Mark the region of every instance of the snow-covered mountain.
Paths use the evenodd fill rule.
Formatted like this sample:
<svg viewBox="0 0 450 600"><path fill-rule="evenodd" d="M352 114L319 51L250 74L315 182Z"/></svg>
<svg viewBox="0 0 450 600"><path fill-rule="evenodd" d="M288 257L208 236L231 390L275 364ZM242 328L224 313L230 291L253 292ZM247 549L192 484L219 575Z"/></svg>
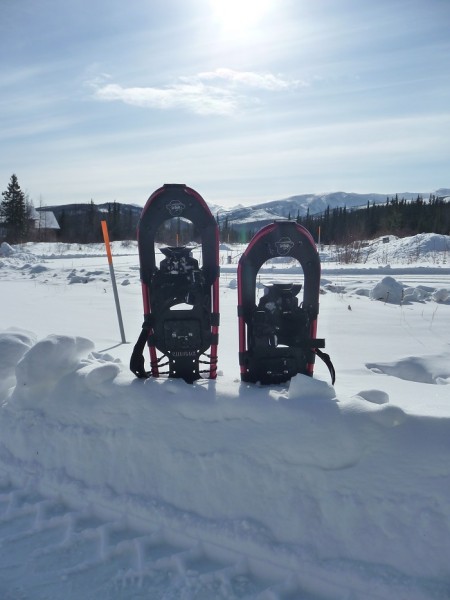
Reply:
<svg viewBox="0 0 450 600"><path fill-rule="evenodd" d="M207 196L205 199L213 215L217 217L222 224L227 220L228 225L236 229L257 229L277 219L294 218L306 215L309 210L309 215L320 214L328 208L332 209L342 207L349 209L364 208L368 204L384 204L387 198L395 197L396 193L389 194L373 193L364 194L339 191L338 192L307 194L302 194L249 206L240 205L230 208L217 204L209 203ZM103 215L116 209L122 218L127 218L134 230L143 208L135 204L113 203L104 203L94 207ZM93 208L89 202L84 204L69 204L50 207L57 219L66 218L73 218L78 220ZM397 193L398 197L408 200L414 200L420 195L426 200L431 194L443 198L450 198L450 188L441 188L431 192L407 192Z"/></svg>
<svg viewBox="0 0 450 600"><path fill-rule="evenodd" d="M227 219L228 224L236 228L258 228L271 222L275 219L290 218L294 219L298 216L305 216L309 210L309 215L320 214L328 208L332 209L342 207L349 209L364 208L368 204L384 204L387 198L395 197L396 193L391 194L369 193L365 194L344 192L343 191L319 194L302 194L245 207L241 206L230 209L221 208L219 214L221 220ZM430 196L429 192L404 192L397 194L399 198L403 198L408 201L416 199L419 195L426 199ZM445 188L430 192L436 196L445 198L450 196L450 190Z"/></svg>
<svg viewBox="0 0 450 600"><path fill-rule="evenodd" d="M382 203L386 202L387 195L374 193L364 194L341 192L332 192L334 193L314 194L303 194L252 206L247 209L258 214L259 211L264 210L278 217L290 217L295 218L298 214L302 216L307 214L308 210L310 214L315 214L323 212L330 206L330 209L341 207L353 208L366 206L367 202L374 203ZM408 194L408 199L417 197L417 194ZM236 211L238 221L240 218L240 211ZM235 211L231 211L234 217Z"/></svg>
<svg viewBox="0 0 450 600"><path fill-rule="evenodd" d="M436 196L446 198L446 199L450 198L450 189L448 188L439 188L435 193Z"/></svg>

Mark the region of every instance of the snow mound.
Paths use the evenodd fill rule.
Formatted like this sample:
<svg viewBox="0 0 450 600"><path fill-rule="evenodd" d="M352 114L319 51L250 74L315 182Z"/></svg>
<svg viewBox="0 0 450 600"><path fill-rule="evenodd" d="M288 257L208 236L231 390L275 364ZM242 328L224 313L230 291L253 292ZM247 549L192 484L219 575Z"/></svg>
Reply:
<svg viewBox="0 0 450 600"><path fill-rule="evenodd" d="M385 276L382 281L376 284L370 292L370 298L382 301L386 303L399 304L403 301L403 285L390 276Z"/></svg>
<svg viewBox="0 0 450 600"><path fill-rule="evenodd" d="M35 336L28 332L13 328L0 332L0 393L8 389L16 384L16 380L15 371L16 365L25 354L33 345L36 341Z"/></svg>
<svg viewBox="0 0 450 600"><path fill-rule="evenodd" d="M375 404L385 404L389 402L389 395L385 392L381 390L375 389L370 389L366 390L363 390L358 393L358 396L366 400Z"/></svg>
<svg viewBox="0 0 450 600"><path fill-rule="evenodd" d="M406 357L397 361L389 363L367 363L366 367L374 372L393 376L405 380L428 384L446 384L450 383L450 352L443 355L435 355L420 357Z"/></svg>
<svg viewBox="0 0 450 600"><path fill-rule="evenodd" d="M381 264L385 264L389 261L396 264L413 264L426 263L439 264L445 261L445 257L448 253L450 249L450 236L443 235L432 233L424 233L412 236L400 238L393 236L385 236L372 241L367 248L361 251L363 258L370 257L370 261L375 261ZM384 243L387 238L389 243Z"/></svg>
<svg viewBox="0 0 450 600"><path fill-rule="evenodd" d="M432 233L425 233L421 234L418 234L412 237L414 241L412 245L418 255L425 254L432 254L440 252L445 252L450 250L450 237L444 235Z"/></svg>
<svg viewBox="0 0 450 600"><path fill-rule="evenodd" d="M33 404L48 393L56 384L59 380L79 367L81 357L94 347L93 343L87 338L56 335L53 334L38 342L26 352L16 366L16 375L17 383L13 398L23 406L29 403Z"/></svg>
<svg viewBox="0 0 450 600"><path fill-rule="evenodd" d="M372 299L381 301L391 304L409 304L413 302L425 302L433 300L438 303L447 303L450 298L450 290L443 288L437 289L430 286L421 285L414 287L406 287L394 278L390 276L386 276L371 289L368 294L360 289L354 291L355 295L368 295ZM340 291L340 293L345 292L345 287L340 290L333 289L333 287L327 286L330 291Z"/></svg>
<svg viewBox="0 0 450 600"><path fill-rule="evenodd" d="M8 257L13 255L17 252L16 251L13 247L6 242L2 242L0 246L0 256Z"/></svg>
<svg viewBox="0 0 450 600"><path fill-rule="evenodd" d="M432 297L435 302L441 303L445 303L450 300L450 290L442 288L436 290L432 293Z"/></svg>
<svg viewBox="0 0 450 600"><path fill-rule="evenodd" d="M409 287L405 288L404 293L404 303L415 302L422 302L426 301L434 290L430 290L423 286L419 286L415 287Z"/></svg>
<svg viewBox="0 0 450 600"><path fill-rule="evenodd" d="M104 384L111 382L120 373L121 369L117 363L105 363L100 365L96 362L94 362L81 368L78 372L78 376L82 381L88 390L93 391L102 396L104 389Z"/></svg>
<svg viewBox="0 0 450 600"><path fill-rule="evenodd" d="M69 284L74 284L81 283L85 284L89 282L93 281L93 279L89 274L85 274L79 275L76 271L76 269L74 269L68 274L67 278Z"/></svg>
<svg viewBox="0 0 450 600"><path fill-rule="evenodd" d="M300 400L304 399L324 401L332 400L336 398L336 394L332 385L325 381L300 374L291 379L289 387L289 398Z"/></svg>
<svg viewBox="0 0 450 600"><path fill-rule="evenodd" d="M36 262L38 259L34 255L23 248L9 245L7 242L3 242L0 246L0 257L4 257L6 264L14 266L20 265L21 263L32 262Z"/></svg>

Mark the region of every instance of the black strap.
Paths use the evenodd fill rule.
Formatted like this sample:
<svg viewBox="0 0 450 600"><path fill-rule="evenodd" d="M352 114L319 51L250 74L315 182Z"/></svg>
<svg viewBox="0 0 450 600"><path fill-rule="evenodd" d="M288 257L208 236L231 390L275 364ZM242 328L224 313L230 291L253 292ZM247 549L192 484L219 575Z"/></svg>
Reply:
<svg viewBox="0 0 450 600"><path fill-rule="evenodd" d="M332 384L333 385L334 385L336 378L336 376L334 366L329 355L329 354L326 353L320 350L316 347L314 351L319 358L321 358L328 368L329 371L331 376Z"/></svg>
<svg viewBox="0 0 450 600"><path fill-rule="evenodd" d="M149 329L145 325L147 324L145 322L142 330L136 343L133 350L130 361L130 370L139 378L147 378L150 376L150 372L145 370L144 365L145 361L144 360L143 352L149 335Z"/></svg>
<svg viewBox="0 0 450 600"><path fill-rule="evenodd" d="M150 377L151 373L150 371L146 371L144 367L145 362L144 360L143 353L149 334L148 322L144 322L143 328L135 345L130 360L130 370L139 378L146 378ZM329 355L316 347L314 349L315 354L326 364L331 375L332 385L335 383L336 377L334 366ZM244 365L245 353L239 353L239 363Z"/></svg>

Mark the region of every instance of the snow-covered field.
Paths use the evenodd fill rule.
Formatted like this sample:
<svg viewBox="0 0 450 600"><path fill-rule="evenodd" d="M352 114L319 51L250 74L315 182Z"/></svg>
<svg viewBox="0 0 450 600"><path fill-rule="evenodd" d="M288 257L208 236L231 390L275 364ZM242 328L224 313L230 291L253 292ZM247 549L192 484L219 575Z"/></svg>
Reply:
<svg viewBox="0 0 450 600"><path fill-rule="evenodd" d="M236 273L240 247L222 247L221 312L218 380L187 384L179 380L136 380L128 369L128 361L143 320L136 244L113 243L113 256L127 343L121 344L105 251L101 245L32 244L11 248L3 244L0 253L0 599L4 600L146 599L183 600L428 600L450 598L450 237L424 235L359 248L359 262L344 264L335 249L322 248L322 289L318 336L325 338L338 375L333 388L326 367L318 360L313 379L298 375L287 385L264 387L239 382ZM262 269L259 284L273 279L291 281L301 277L297 265L278 260Z"/></svg>

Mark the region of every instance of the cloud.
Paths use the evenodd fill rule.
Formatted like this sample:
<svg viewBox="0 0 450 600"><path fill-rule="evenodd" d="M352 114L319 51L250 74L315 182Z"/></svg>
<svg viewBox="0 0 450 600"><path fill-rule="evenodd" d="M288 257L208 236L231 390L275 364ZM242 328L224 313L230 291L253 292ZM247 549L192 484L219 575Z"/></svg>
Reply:
<svg viewBox="0 0 450 600"><path fill-rule="evenodd" d="M292 89L306 86L306 83L298 80L290 80L268 73L260 73L245 71L238 71L226 68L219 68L213 71L200 73L195 77L201 81L220 80L248 87L271 91L276 91Z"/></svg>
<svg viewBox="0 0 450 600"><path fill-rule="evenodd" d="M200 115L216 114L223 115L231 114L237 107L237 98L232 94L218 88L196 84L177 84L166 88L144 87L137 87L125 88L117 84L109 84L97 89L95 95L99 100L116 101L121 101L127 104L145 108L170 109L183 108Z"/></svg>
<svg viewBox="0 0 450 600"><path fill-rule="evenodd" d="M95 97L100 100L107 101L119 101L134 106L164 110L175 109L183 109L201 115L230 115L234 113L242 106L251 102L258 102L258 97L254 95L254 90L259 90L272 92L293 89L305 84L295 80L284 79L269 73L260 73L220 68L214 71L204 72L188 77L180 77L176 83L165 87L123 87L119 84L111 83L101 84L99 80L91 82L95 89Z"/></svg>

